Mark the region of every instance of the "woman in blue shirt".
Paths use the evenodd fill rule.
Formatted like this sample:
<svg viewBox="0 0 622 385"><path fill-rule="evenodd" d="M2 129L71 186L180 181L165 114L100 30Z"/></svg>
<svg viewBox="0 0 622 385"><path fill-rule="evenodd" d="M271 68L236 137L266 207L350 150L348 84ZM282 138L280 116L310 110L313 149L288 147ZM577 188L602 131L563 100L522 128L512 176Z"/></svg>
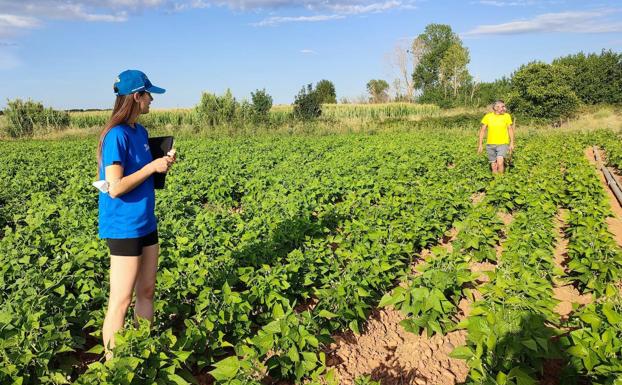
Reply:
<svg viewBox="0 0 622 385"><path fill-rule="evenodd" d="M98 167L100 178L108 181L108 192L99 194L99 237L106 240L110 250L110 295L103 327L103 341L107 359L111 359L114 345L114 333L121 329L134 291L136 292L135 315L151 322L153 318L153 302L159 251L156 216L154 212L155 196L153 174L166 172L175 160L174 150L162 158L152 159L148 142L148 134L144 127L136 122L140 114L148 113L153 93L165 93L164 89L154 86L143 72L135 70L128 70L121 73L114 84L114 89L117 96L111 117L101 134L98 149Z"/></svg>

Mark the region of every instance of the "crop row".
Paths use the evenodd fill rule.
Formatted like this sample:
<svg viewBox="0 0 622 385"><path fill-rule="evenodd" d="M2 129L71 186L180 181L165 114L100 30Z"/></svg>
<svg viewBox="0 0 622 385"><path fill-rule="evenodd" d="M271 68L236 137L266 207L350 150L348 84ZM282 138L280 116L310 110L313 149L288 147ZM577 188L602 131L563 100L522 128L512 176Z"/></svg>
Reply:
<svg viewBox="0 0 622 385"><path fill-rule="evenodd" d="M402 323L405 328L414 332L443 333L462 328L468 331L466 346L457 347L452 357L465 359L471 368L468 381L474 384L532 384L544 378L546 362L561 360L565 365L561 373L551 374L566 383L574 383L584 376L597 384L613 384L621 374L622 359L619 342L622 320L620 297L614 284L619 282L621 258L619 249L608 232L605 219L610 213L603 191L594 170L583 156L583 149L595 136L542 136L537 143L529 141L516 153L516 167L512 173L490 183L483 202L475 206L456 227L459 231L450 253L439 249L402 285L383 297L381 305L394 305L409 317ZM592 294L597 298L595 303L582 308L575 307L568 320L561 321L555 310L558 301L553 298L553 288L564 282L570 283L583 292ZM553 264L553 251L555 244L555 215L560 207L569 209L564 231L568 241L566 273ZM481 285L472 270L472 262L483 260L495 262L495 270L487 273L487 282ZM510 210L514 219L504 231L495 214L497 210ZM465 299L475 300L467 317L462 320L457 305ZM496 259L496 249L501 245L503 253Z"/></svg>

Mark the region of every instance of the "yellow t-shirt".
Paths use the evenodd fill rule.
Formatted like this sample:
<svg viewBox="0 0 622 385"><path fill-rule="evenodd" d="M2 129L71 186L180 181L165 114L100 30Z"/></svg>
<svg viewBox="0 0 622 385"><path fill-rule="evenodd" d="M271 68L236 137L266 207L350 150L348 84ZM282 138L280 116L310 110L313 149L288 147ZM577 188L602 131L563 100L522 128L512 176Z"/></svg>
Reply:
<svg viewBox="0 0 622 385"><path fill-rule="evenodd" d="M512 123L512 119L509 113L499 114L492 112L486 114L481 121L481 123L487 125L487 144L509 144L509 137L508 128Z"/></svg>

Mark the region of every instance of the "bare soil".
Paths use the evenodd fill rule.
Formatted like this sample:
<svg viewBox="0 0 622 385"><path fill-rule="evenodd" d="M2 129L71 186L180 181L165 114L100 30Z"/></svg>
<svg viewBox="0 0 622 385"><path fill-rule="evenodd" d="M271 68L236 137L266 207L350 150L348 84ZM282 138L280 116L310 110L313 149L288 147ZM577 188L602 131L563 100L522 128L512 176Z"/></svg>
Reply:
<svg viewBox="0 0 622 385"><path fill-rule="evenodd" d="M478 283L490 282L489 276L485 272L493 271L496 269L496 265L492 263L488 262L470 262L470 270L475 273L476 272L482 272L477 279Z"/></svg>
<svg viewBox="0 0 622 385"><path fill-rule="evenodd" d="M473 205L476 205L480 203L485 197L485 192L477 192L473 194L472 195L470 199Z"/></svg>
<svg viewBox="0 0 622 385"><path fill-rule="evenodd" d="M373 312L363 333L358 336L350 332L334 336L336 342L329 347L327 365L334 367L340 379L340 384L351 385L358 376L367 375L384 385L419 384L451 385L465 382L469 369L464 360L450 358L449 354L455 347L466 344L466 331L455 331L444 336L436 335L432 337L406 332L399 324L404 318L400 312L392 309L381 309Z"/></svg>
<svg viewBox="0 0 622 385"><path fill-rule="evenodd" d="M575 287L571 285L564 285L561 280L557 280L553 289L554 298L560 301L554 310L560 315L562 320L566 320L575 308L591 303L593 299L590 293L581 295ZM568 240L565 236L564 229L566 225L565 218L568 210L560 209L557 214L555 219L556 245L554 252L554 262L556 266L564 271L567 271L566 266L567 260Z"/></svg>

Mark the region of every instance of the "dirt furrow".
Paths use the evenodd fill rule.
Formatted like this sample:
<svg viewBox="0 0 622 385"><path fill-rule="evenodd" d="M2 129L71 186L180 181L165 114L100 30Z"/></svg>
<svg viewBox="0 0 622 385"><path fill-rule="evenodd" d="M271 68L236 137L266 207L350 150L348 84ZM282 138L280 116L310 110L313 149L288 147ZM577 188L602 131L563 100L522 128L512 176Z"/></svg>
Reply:
<svg viewBox="0 0 622 385"><path fill-rule="evenodd" d="M568 317L573 310L573 303L581 306L592 302L592 297L590 293L581 295L575 287L571 285L565 285L561 279L554 279L554 286L553 288L554 298L560 301L554 310L564 321ZM566 225L567 209L560 209L556 215L555 220L556 244L553 259L556 267L561 271L566 272L566 268L568 245L568 240L565 236L564 228Z"/></svg>
<svg viewBox="0 0 622 385"><path fill-rule="evenodd" d="M605 178L600 169L604 163L607 155L600 148L598 151L600 162L597 162L594 157L594 153L592 147L590 147L585 150L585 155L589 162L596 167L600 182L605 190L614 216L606 219L610 232L613 236L618 246L622 247L622 209L614 194L608 186ZM614 176L618 181L622 181L622 178L615 172Z"/></svg>

